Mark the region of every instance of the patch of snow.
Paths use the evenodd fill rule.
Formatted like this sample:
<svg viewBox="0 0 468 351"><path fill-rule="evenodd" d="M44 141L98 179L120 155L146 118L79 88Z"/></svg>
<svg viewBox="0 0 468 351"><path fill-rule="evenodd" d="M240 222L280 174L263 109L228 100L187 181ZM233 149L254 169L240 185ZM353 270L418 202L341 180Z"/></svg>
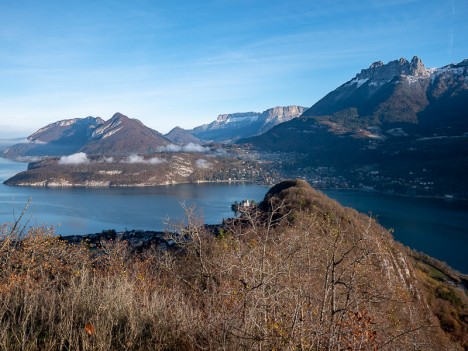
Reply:
<svg viewBox="0 0 468 351"><path fill-rule="evenodd" d="M56 127L63 127L73 125L75 122L76 124L77 119L76 118L74 119L64 120L52 123L48 125L37 130L33 135L39 134L46 131L51 128ZM30 140L33 140L31 139L27 138Z"/></svg>
<svg viewBox="0 0 468 351"><path fill-rule="evenodd" d="M219 115L216 121L212 123L212 127L216 128L217 127L221 127L228 124L232 126L232 125L241 124L249 124L254 122L258 120L260 114L256 113L246 113L240 115L236 114L232 115Z"/></svg>
<svg viewBox="0 0 468 351"><path fill-rule="evenodd" d="M373 81L369 83L369 86L375 87L380 86L386 83L385 81L378 82L374 81Z"/></svg>
<svg viewBox="0 0 468 351"><path fill-rule="evenodd" d="M431 79L433 83L434 79L438 77L447 73L456 76L465 75L465 81L468 81L467 67L458 67L444 66L446 67L437 68L433 68L429 69L430 75L431 73Z"/></svg>
<svg viewBox="0 0 468 351"><path fill-rule="evenodd" d="M149 159L145 159L144 157L134 154L130 155L126 160L122 161L124 163L128 163L132 164L136 163L151 164L158 164L166 162L166 159L155 157Z"/></svg>
<svg viewBox="0 0 468 351"><path fill-rule="evenodd" d="M363 84L369 80L368 78L362 79L354 78L354 79L350 81L347 85L347 86L351 86L352 85L357 84L356 88L358 88Z"/></svg>
<svg viewBox="0 0 468 351"><path fill-rule="evenodd" d="M425 79L428 77L422 76L417 76L407 75L403 75L401 76L405 77L410 85L413 84L420 82L420 81Z"/></svg>
<svg viewBox="0 0 468 351"><path fill-rule="evenodd" d="M121 120L118 120L108 125L104 125L95 129L93 133L92 132L92 137L97 137L97 136L106 134L106 133L114 128L115 128L121 124Z"/></svg>
<svg viewBox="0 0 468 351"><path fill-rule="evenodd" d="M61 127L68 126L72 125L76 123L77 119L75 118L76 119L65 120L57 122L58 123L57 125Z"/></svg>
<svg viewBox="0 0 468 351"><path fill-rule="evenodd" d="M102 137L102 139L104 139L116 133L124 127L120 127L120 128L110 130L109 132L105 133Z"/></svg>
<svg viewBox="0 0 468 351"><path fill-rule="evenodd" d="M199 144L191 143L189 143L181 146L173 144L169 144L165 146L159 147L157 149L158 152L172 152L176 153L177 152L198 153L204 153L210 151L209 147L204 147Z"/></svg>

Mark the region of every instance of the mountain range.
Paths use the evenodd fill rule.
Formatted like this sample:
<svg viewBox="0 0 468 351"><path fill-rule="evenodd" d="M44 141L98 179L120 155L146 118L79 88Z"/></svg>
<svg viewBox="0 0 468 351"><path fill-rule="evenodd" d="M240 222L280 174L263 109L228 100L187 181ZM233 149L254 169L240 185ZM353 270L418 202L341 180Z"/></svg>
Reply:
<svg viewBox="0 0 468 351"><path fill-rule="evenodd" d="M188 131L192 135L202 140L209 142L232 142L239 139L262 134L277 125L283 123L300 116L306 109L305 107L294 105L283 107L278 106L261 112L250 112L227 114L222 114L218 116L216 120L208 124L200 126Z"/></svg>
<svg viewBox="0 0 468 351"><path fill-rule="evenodd" d="M27 138L27 143L21 143L11 146L4 151L4 156L10 158L42 156L59 156L82 152L93 155L99 155L122 156L132 154L148 154L153 152L158 148L172 143L160 133L146 126L139 120L130 118L120 113L115 113L111 119L105 121L99 117L93 117L69 119L56 122L43 127Z"/></svg>
<svg viewBox="0 0 468 351"><path fill-rule="evenodd" d="M108 122L98 117L64 120L50 124L28 137L27 143L21 143L8 147L2 155L9 158L44 156L59 156L82 152L92 155L127 156L133 154L147 155L161 151L173 144L229 143L235 142L244 149L254 148L254 156L267 161L286 177L306 177L316 186L372 189L409 195L449 196L468 198L468 184L460 179L468 178L468 60L438 68L426 68L421 59L415 56L409 61L403 58L385 63L377 61L340 86L307 109L300 106L275 107L261 112L248 112L219 115L215 121L187 131L178 126L165 135L147 127L139 121L117 113Z"/></svg>
<svg viewBox="0 0 468 351"><path fill-rule="evenodd" d="M173 128L170 132L164 135L146 126L139 120L130 118L120 113L115 113L112 118L106 121L99 117L92 117L67 119L52 123L40 129L28 137L27 140L4 148L3 155L8 158L14 158L18 159L47 156L59 156L82 152L92 155L99 155L122 156L133 154L151 154L172 143L181 145L188 144L200 144L210 142L227 142L236 140L242 137L249 137L266 131L278 124L296 117L305 111L305 107L293 106L271 108L261 113L253 112L220 115L216 121L188 130L178 127Z"/></svg>
<svg viewBox="0 0 468 351"><path fill-rule="evenodd" d="M426 68L417 56L410 61L403 59L392 61L386 64L375 62L368 69L364 69L353 78L325 96L299 117L274 127L262 135L239 140L239 144L248 144L261 152L278 152L295 153L296 157L282 162L283 170L293 175L299 175L316 180L328 178L327 185L361 187L408 194L453 194L464 197L468 196L468 185L463 181L468 175L468 60L438 68Z"/></svg>
<svg viewBox="0 0 468 351"><path fill-rule="evenodd" d="M355 123L361 128L373 127L382 129L384 133L392 135L392 132L385 132L390 128L401 125L405 127L407 132L429 134L437 132L452 135L458 133L460 129L468 130L468 121L466 107L468 100L468 83L467 79L468 59L458 64L452 64L441 68L429 69L425 67L420 58L415 56L410 62L403 58L384 64L380 61L372 64L368 69L364 69L352 79L328 94L309 109L303 113L303 117L329 116L331 120L343 125Z"/></svg>

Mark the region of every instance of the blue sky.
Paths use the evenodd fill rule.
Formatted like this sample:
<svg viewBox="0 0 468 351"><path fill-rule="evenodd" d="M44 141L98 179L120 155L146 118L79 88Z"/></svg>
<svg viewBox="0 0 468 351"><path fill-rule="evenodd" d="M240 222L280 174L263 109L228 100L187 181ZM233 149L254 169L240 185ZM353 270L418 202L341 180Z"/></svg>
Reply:
<svg viewBox="0 0 468 351"><path fill-rule="evenodd" d="M0 0L0 137L26 135L46 124L65 118L99 116L108 120L117 110L165 133L177 125L188 128L212 121L221 113L259 111L279 105L297 104L309 107L327 93L351 78L362 69L379 60L386 62L403 57L419 56L428 67L437 67L468 58L468 1L464 0L373 0L347 1L289 0L285 1L241 0L198 1L172 0L42 1Z"/></svg>

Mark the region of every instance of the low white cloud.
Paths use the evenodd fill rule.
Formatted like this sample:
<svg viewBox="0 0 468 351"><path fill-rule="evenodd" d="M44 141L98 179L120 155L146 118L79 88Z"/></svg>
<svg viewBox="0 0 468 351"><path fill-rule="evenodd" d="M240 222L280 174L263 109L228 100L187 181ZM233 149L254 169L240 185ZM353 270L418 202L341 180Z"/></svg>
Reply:
<svg viewBox="0 0 468 351"><path fill-rule="evenodd" d="M0 139L0 144L10 145L19 144L26 144L31 143L30 140L29 140L25 138L23 139L24 138L20 139Z"/></svg>
<svg viewBox="0 0 468 351"><path fill-rule="evenodd" d="M32 140L26 139L26 142L32 144L37 144L42 145L47 144L47 142L36 139L37 140Z"/></svg>
<svg viewBox="0 0 468 351"><path fill-rule="evenodd" d="M132 164L136 163L151 164L158 164L166 162L166 160L162 158L154 157L149 159L145 159L144 157L135 154L129 155L126 160L123 161L123 162Z"/></svg>
<svg viewBox="0 0 468 351"><path fill-rule="evenodd" d="M104 157L102 158L101 158L96 162L101 163L114 163L115 161L113 157Z"/></svg>
<svg viewBox="0 0 468 351"><path fill-rule="evenodd" d="M169 144L169 145L162 147L160 147L160 151L173 152L180 152L182 151L182 147L178 145L173 144Z"/></svg>
<svg viewBox="0 0 468 351"><path fill-rule="evenodd" d="M209 147L205 147L199 144L191 143L189 143L181 146L173 144L169 144L165 146L157 148L157 151L162 152L177 152L198 153L205 153L210 151Z"/></svg>
<svg viewBox="0 0 468 351"><path fill-rule="evenodd" d="M19 156L14 159L21 162L36 162L42 160L42 157L34 156Z"/></svg>
<svg viewBox="0 0 468 351"><path fill-rule="evenodd" d="M212 167L212 164L206 160L204 159L198 159L196 162L196 166L199 168L204 169L208 169Z"/></svg>
<svg viewBox="0 0 468 351"><path fill-rule="evenodd" d="M204 147L198 144L193 143L189 143L181 147L184 152L206 152L210 151L209 147Z"/></svg>
<svg viewBox="0 0 468 351"><path fill-rule="evenodd" d="M134 154L129 156L128 157L125 162L128 163L145 163L144 157Z"/></svg>
<svg viewBox="0 0 468 351"><path fill-rule="evenodd" d="M162 158L154 157L147 160L146 159L147 163L152 164L157 164L166 162L166 160Z"/></svg>
<svg viewBox="0 0 468 351"><path fill-rule="evenodd" d="M67 156L62 156L57 163L65 165L78 164L88 164L89 160L86 154L87 153L79 152L81 153L77 153Z"/></svg>
<svg viewBox="0 0 468 351"><path fill-rule="evenodd" d="M215 150L215 154L218 156L225 156L227 155L227 151L226 150L222 148L219 148Z"/></svg>

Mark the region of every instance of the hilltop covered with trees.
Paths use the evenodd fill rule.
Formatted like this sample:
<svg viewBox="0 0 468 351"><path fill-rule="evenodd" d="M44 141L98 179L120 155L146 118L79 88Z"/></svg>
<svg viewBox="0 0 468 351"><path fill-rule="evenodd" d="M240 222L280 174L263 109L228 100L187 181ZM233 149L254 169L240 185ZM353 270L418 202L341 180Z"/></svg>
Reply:
<svg viewBox="0 0 468 351"><path fill-rule="evenodd" d="M86 242L70 244L53 235L53 230L45 228L22 229L19 225L4 225L0 245L0 350L334 350L461 350L467 347L467 297L463 289L464 276L439 263L412 252L392 239L391 234L369 217L339 205L302 181L287 181L272 187L260 204L241 210L239 216L216 227L205 226L195 215L194 209L187 209L187 225L173 227L167 234L166 244L149 245L137 250L127 242L118 239L102 241L91 249Z"/></svg>

